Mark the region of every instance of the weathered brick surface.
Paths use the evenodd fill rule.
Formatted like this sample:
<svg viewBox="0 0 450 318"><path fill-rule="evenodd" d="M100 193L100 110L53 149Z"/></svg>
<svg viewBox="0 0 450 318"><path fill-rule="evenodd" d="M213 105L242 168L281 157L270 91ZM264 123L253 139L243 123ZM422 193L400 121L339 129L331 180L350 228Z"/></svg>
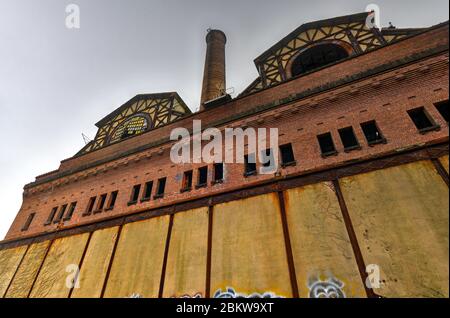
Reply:
<svg viewBox="0 0 450 318"><path fill-rule="evenodd" d="M391 45L322 70L277 86L233 101L222 107L201 112L161 128L87 154L81 157L66 160L62 162L59 172L67 171L93 163L105 158L112 157L140 146L160 140L169 136L171 130L176 127L192 127L192 119L200 119L204 123L210 123L226 116L231 116L252 108L272 102L303 91L330 83L343 78L375 68L380 65L399 60L437 46L448 45L448 24L438 28L417 36Z"/></svg>
<svg viewBox="0 0 450 318"><path fill-rule="evenodd" d="M448 51L362 80L260 113L255 114L226 125L234 127L248 126L255 127L279 128L279 144L292 143L297 162L297 166L280 169L281 177L295 173L304 173L326 169L357 160L367 159L385 153L425 144L448 140L448 125L437 111L433 104L448 99ZM153 148L47 182L26 188L22 206L6 237L10 239L55 230L57 225L43 226L52 208L77 201L77 208L71 221L65 223L63 227L70 227L112 217L232 190L273 178L275 175L261 175L245 178L242 164L227 164L225 168L225 183L184 193L180 193L182 175L184 171L198 168L204 164L176 165L169 160L170 144L165 144L162 154L159 147ZM201 112L175 123L77 158L64 161L59 170L49 175L55 175L63 172L74 171L102 159L119 155L134 148L167 137L174 127L192 127L192 119L201 119L205 124L240 112L342 78L435 46L448 44L448 25L429 32L325 69L234 101L222 107ZM157 178L167 177L166 196L160 199L128 206L133 185L154 180L154 194ZM85 217L81 217L91 196L97 196L119 190L119 194L114 210ZM441 126L441 130L420 134L407 114L407 110L423 105L433 119ZM376 120L381 131L388 142L369 148L359 125L370 120ZM345 153L337 130L349 126L353 127L362 149ZM331 132L338 151L338 156L322 158L316 136L325 132ZM25 232L19 231L32 211L37 214L29 230ZM194 169L194 185L198 172Z"/></svg>

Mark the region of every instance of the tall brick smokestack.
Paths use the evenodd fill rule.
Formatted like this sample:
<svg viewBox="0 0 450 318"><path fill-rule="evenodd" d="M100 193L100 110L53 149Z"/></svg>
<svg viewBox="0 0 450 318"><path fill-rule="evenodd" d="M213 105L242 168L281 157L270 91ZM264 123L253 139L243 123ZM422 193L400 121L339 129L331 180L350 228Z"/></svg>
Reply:
<svg viewBox="0 0 450 318"><path fill-rule="evenodd" d="M225 95L226 86L225 63L225 45L227 40L224 32L217 30L208 30L208 33L206 37L207 48L206 55L202 88L201 101L200 109L204 110L204 103L214 99L223 95Z"/></svg>

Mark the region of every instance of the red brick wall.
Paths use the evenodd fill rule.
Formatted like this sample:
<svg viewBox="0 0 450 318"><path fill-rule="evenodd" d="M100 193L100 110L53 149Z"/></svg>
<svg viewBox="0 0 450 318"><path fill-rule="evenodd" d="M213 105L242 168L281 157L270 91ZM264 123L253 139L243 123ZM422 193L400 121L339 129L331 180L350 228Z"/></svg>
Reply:
<svg viewBox="0 0 450 318"><path fill-rule="evenodd" d="M192 127L192 118L199 119L206 123L210 123L224 117L240 113L246 110L278 100L288 96L350 76L405 57L441 45L448 45L448 25L445 26L366 54L311 74L282 84L272 88L235 100L224 106L195 114L190 117L175 123L122 142L85 155L80 157L63 161L59 171L67 171L105 158L114 156L137 147L166 138L175 127Z"/></svg>
<svg viewBox="0 0 450 318"><path fill-rule="evenodd" d="M293 143L297 166L280 170L282 175L305 173L337 166L356 159L364 159L413 146L440 141L448 140L448 125L436 110L433 103L448 99L448 53L446 53L385 73L317 95L312 98L296 102L234 122L233 127L246 125L254 127L279 127L279 144ZM175 203L255 184L274 177L273 175L261 175L243 178L243 165L237 164L225 165L225 183L181 194L181 179L184 171L197 168L204 165L173 165L169 158L170 145L166 145L164 153L159 153L159 149L153 149L99 166L97 171L89 170L26 190L23 204L6 237L10 239L55 230L57 225L43 226L52 208L77 201L77 208L71 221L63 225L70 227L141 210ZM387 61L397 59L418 49L421 42L424 46L447 42L447 27L430 32L434 35L420 36L334 66L330 68L235 101L226 106L226 114L236 113L243 109L266 103L349 74L356 73ZM60 170L66 170L98 160L103 157L121 153L136 146L168 136L172 128L181 125L191 128L193 119L200 118L207 122L224 116L223 107L197 114L176 124L170 125L78 158L63 163ZM152 180L156 183L159 177L167 177L166 196L162 199L128 206L132 186ZM87 217L81 217L90 197L108 193L119 189L119 196L114 210ZM422 105L443 129L422 135L417 130L406 111ZM388 143L369 147L358 124L375 119ZM348 153L344 153L337 129L352 126L363 149ZM339 154L335 157L321 158L316 135L331 131ZM19 231L32 211L37 214L29 230L25 232ZM194 171L194 185L197 178L197 171ZM294 114L293 109L298 109Z"/></svg>

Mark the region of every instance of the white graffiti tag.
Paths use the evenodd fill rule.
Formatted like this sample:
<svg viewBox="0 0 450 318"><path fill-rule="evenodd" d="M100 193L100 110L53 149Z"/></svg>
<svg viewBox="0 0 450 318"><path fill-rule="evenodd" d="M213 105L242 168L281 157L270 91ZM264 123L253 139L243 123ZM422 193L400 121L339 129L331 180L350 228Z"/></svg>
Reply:
<svg viewBox="0 0 450 318"><path fill-rule="evenodd" d="M317 278L312 280L308 283L309 293L309 298L346 298L345 294L343 290L344 284L336 278L330 278L324 281Z"/></svg>
<svg viewBox="0 0 450 318"><path fill-rule="evenodd" d="M241 294L236 292L233 288L228 287L225 291L220 290L222 289L217 290L213 297L216 298L283 298L283 297L275 295L274 293L270 292L266 292L262 294L256 293L254 293L250 295Z"/></svg>

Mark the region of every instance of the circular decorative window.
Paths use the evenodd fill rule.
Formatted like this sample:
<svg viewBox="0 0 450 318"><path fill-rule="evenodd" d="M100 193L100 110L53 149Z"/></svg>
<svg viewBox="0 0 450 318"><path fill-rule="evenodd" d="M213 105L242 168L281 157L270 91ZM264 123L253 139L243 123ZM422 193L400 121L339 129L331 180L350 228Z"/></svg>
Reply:
<svg viewBox="0 0 450 318"><path fill-rule="evenodd" d="M123 123L115 130L110 139L110 144L130 137L136 135L140 134L146 131L149 126L148 121L146 117L141 115L137 115L127 120Z"/></svg>

